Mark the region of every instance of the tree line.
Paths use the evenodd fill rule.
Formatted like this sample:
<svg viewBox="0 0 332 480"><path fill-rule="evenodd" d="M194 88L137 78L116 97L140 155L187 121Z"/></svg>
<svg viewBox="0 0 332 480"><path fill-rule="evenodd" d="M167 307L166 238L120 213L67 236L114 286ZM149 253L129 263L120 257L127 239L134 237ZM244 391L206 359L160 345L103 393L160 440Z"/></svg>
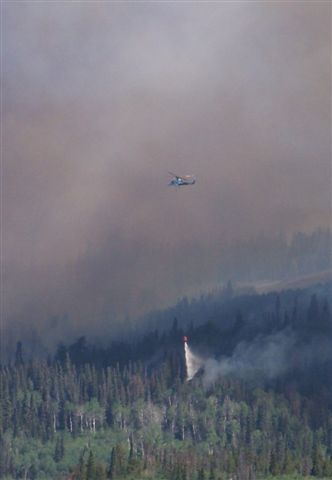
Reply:
<svg viewBox="0 0 332 480"><path fill-rule="evenodd" d="M175 319L169 331L160 334L154 330L135 342L116 342L107 347L92 346L82 337L71 345L61 345L52 359L25 359L24 346L18 342L14 363L0 366L1 391L0 426L0 479L55 479L90 480L156 478L175 480L222 480L226 479L251 480L284 474L312 475L318 477L332 477L332 405L331 386L327 379L332 377L332 357L325 356L309 364L307 357L296 361L286 373L273 379L252 382L234 375L221 376L207 385L202 371L191 381L187 383L181 336L185 332ZM331 338L331 316L327 299L312 295L305 311L282 310L278 297L271 298L270 311L264 311L265 323L250 323L244 312L234 312L235 317L227 332L216 323L210 322L197 326L187 327L194 345L205 344L212 348L211 353L217 357L221 350L230 356L238 343L264 327L267 332L289 328L298 335L300 344L311 343L313 338Z"/></svg>

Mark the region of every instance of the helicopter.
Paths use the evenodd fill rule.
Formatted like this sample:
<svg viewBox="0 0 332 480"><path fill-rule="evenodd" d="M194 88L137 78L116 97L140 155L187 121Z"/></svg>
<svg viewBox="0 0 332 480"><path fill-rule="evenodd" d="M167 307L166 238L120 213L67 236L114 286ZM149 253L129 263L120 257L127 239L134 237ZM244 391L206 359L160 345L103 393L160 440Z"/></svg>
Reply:
<svg viewBox="0 0 332 480"><path fill-rule="evenodd" d="M196 183L196 179L194 175L186 175L180 176L175 174L171 172L167 172L172 176L172 178L168 184L168 186L172 186L177 187L188 185L193 185Z"/></svg>

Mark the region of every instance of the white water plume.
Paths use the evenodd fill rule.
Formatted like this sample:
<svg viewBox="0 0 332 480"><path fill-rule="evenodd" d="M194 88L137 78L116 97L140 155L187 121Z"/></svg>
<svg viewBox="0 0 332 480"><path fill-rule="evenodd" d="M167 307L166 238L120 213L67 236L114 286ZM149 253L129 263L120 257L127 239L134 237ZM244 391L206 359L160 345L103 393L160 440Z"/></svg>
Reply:
<svg viewBox="0 0 332 480"><path fill-rule="evenodd" d="M184 343L185 357L187 376L187 381L191 380L202 366L203 366L204 362L201 358L193 354L188 345L187 342Z"/></svg>

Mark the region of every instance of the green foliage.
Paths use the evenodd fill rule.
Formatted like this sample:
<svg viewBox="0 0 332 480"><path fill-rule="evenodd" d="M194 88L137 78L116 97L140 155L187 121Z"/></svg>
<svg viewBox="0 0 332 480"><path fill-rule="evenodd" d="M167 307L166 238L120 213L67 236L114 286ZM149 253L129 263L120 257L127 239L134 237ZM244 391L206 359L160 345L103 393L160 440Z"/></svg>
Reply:
<svg viewBox="0 0 332 480"><path fill-rule="evenodd" d="M332 434L331 391L326 380L332 368L328 363L302 377L290 374L284 378L258 386L236 378L222 377L207 387L200 375L190 382L183 382L183 358L181 352L176 349L171 335L168 339L170 347L163 350L163 361L151 368L139 361L134 362L128 345L116 351L121 357L121 365L111 364L105 367L100 359L104 353L96 354L96 362L81 363L81 359L91 358L91 351L83 337L69 348L61 348L61 361L32 361L25 364L21 344L17 350L15 364L0 367L1 396L0 421L0 478L25 479L29 480L64 479L70 472L72 480L226 480L230 478L238 480L273 479L292 480L311 475L316 478L332 478ZM304 319L309 331L316 335L329 334L330 313L326 305L321 308L318 299L313 296ZM196 330L204 337L218 340L218 327L210 323ZM244 321L241 317L233 334L239 337ZM176 335L182 335L178 323L174 322L171 334ZM156 342L159 337L155 333L147 338ZM307 342L307 335L303 334L298 342ZM279 300L276 304L278 317L281 309ZM317 315L325 321L313 323ZM165 337L160 342L159 347L167 343Z"/></svg>

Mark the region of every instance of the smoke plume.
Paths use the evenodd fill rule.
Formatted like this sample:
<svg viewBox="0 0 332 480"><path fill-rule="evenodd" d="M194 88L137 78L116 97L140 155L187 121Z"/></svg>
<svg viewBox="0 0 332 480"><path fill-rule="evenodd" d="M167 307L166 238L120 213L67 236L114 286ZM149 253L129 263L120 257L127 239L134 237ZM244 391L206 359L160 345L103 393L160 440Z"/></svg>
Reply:
<svg viewBox="0 0 332 480"><path fill-rule="evenodd" d="M191 380L202 367L203 371L203 380L206 387L220 377L231 376L247 380L252 382L259 381L273 380L286 374L293 369L305 371L309 369L314 365L322 365L332 361L332 344L330 335L312 337L306 341L289 328L277 333L266 335L259 335L251 341L241 341L235 348L233 353L230 357L212 358L204 358L196 355L185 345L187 373L187 379Z"/></svg>
<svg viewBox="0 0 332 480"><path fill-rule="evenodd" d="M218 361L214 359L209 359L204 362L204 380L208 384L214 381L217 377L229 375L236 376L240 378L252 379L259 378L272 379L286 372L288 368L288 361L294 348L296 341L295 335L289 331L285 330L276 334L265 336L260 335L250 342L244 341L240 342L236 347L231 357L225 357Z"/></svg>
<svg viewBox="0 0 332 480"><path fill-rule="evenodd" d="M73 332L116 330L118 324L153 309L171 305L180 297L220 281L220 258L226 243L252 236L263 230L269 234L306 230L330 223L331 201L331 107L331 44L330 3L318 0L302 2L190 2L30 2L2 2L3 23L3 216L3 322L7 340L11 328L14 336L35 328L41 337L48 336L55 345L58 333L50 330L49 318L68 316L58 334L63 338ZM197 174L197 185L175 192L167 187L169 170L181 174Z"/></svg>

